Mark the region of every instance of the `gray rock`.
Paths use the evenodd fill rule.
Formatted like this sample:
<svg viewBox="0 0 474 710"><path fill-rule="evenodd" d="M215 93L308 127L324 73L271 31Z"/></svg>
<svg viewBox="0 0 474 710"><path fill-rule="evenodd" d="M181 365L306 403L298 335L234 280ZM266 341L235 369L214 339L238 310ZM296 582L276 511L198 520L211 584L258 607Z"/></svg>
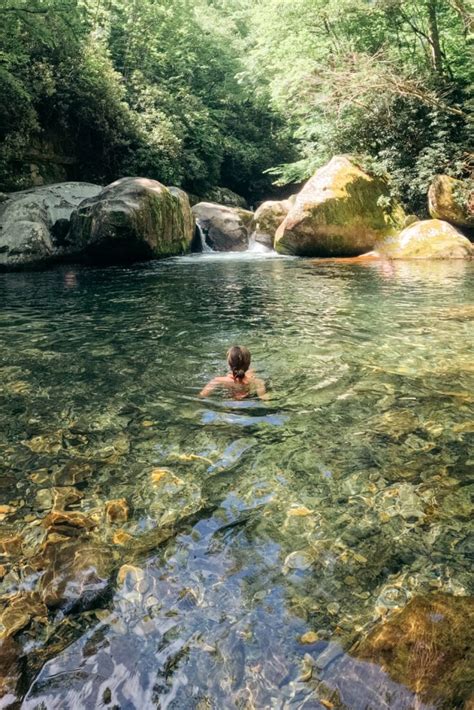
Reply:
<svg viewBox="0 0 474 710"><path fill-rule="evenodd" d="M333 643L329 643L316 659L315 662L316 667L320 670L324 670L328 668L330 664L334 662L338 658L344 655L343 650L339 644Z"/></svg>
<svg viewBox="0 0 474 710"><path fill-rule="evenodd" d="M231 207L239 207L244 209L248 209L248 204L245 198L229 189L224 187L215 187L205 193L202 200L216 203Z"/></svg>
<svg viewBox="0 0 474 710"><path fill-rule="evenodd" d="M201 202L193 207L192 211L196 220L205 233L207 242L214 251L244 251L248 249L250 227L253 216L252 212L236 207L229 207L214 203Z"/></svg>
<svg viewBox="0 0 474 710"><path fill-rule="evenodd" d="M28 268L46 265L61 257L64 239L72 212L81 202L98 194L102 188L90 183L68 182L45 186L8 194L0 203L0 269Z"/></svg>

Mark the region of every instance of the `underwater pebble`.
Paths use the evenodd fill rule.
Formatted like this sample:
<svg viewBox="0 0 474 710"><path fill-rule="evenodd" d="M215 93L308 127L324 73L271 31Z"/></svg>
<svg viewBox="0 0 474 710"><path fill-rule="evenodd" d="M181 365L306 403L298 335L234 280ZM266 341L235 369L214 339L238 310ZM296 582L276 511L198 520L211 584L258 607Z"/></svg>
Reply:
<svg viewBox="0 0 474 710"><path fill-rule="evenodd" d="M315 664L318 669L323 670L325 669L339 657L343 655L343 649L338 645L330 642L320 655L315 659Z"/></svg>
<svg viewBox="0 0 474 710"><path fill-rule="evenodd" d="M318 634L312 631L309 631L300 636L299 641L300 643L305 644L312 644L316 643L319 639Z"/></svg>
<svg viewBox="0 0 474 710"><path fill-rule="evenodd" d="M312 560L306 551L296 551L289 554L285 559L283 567L283 573L286 574L290 570L296 570L303 571L310 568L312 564Z"/></svg>
<svg viewBox="0 0 474 710"><path fill-rule="evenodd" d="M114 544L122 546L127 544L131 539L132 541L132 536L128 533L122 530L117 530L119 531L114 532L113 538L113 542Z"/></svg>
<svg viewBox="0 0 474 710"><path fill-rule="evenodd" d="M126 499L122 498L108 501L105 506L105 510L106 518L109 523L124 522L128 521L129 513L129 508Z"/></svg>
<svg viewBox="0 0 474 710"><path fill-rule="evenodd" d="M291 507L287 512L287 516L304 517L312 514L312 511L307 508L308 507L302 506L294 506L296 507Z"/></svg>

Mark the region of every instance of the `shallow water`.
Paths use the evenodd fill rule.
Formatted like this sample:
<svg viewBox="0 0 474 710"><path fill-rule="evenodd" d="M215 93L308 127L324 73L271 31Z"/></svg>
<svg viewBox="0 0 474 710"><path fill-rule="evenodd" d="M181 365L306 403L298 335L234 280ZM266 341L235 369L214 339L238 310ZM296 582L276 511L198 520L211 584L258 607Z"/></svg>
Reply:
<svg viewBox="0 0 474 710"><path fill-rule="evenodd" d="M2 549L2 605L36 603L12 634L17 677L4 692L7 699L22 698L24 708L290 708L461 708L466 692L446 678L447 691L434 697L356 649L375 627L420 596L437 592L457 596L472 595L471 440L473 425L473 266L463 262L336 264L255 255L223 256L212 253L130 268L56 270L42 273L0 275L0 426L2 534L11 543ZM225 371L225 351L233 342L249 346L258 375L267 381L270 400L229 401L220 396L201 401L196 395L209 378ZM129 518L111 521L104 513L105 502L125 498ZM85 513L81 523L45 518L52 509ZM11 617L3 615L4 634Z"/></svg>

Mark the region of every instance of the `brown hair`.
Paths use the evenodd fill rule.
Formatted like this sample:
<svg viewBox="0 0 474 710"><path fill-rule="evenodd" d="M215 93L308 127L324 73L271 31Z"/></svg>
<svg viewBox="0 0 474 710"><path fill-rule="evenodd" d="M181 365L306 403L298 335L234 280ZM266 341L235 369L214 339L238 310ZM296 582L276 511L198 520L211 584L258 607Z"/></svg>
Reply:
<svg viewBox="0 0 474 710"><path fill-rule="evenodd" d="M227 353L227 361L230 369L231 369L234 380L239 381L243 380L246 372L249 368L251 360L251 355L249 350L245 347L237 346L232 346Z"/></svg>

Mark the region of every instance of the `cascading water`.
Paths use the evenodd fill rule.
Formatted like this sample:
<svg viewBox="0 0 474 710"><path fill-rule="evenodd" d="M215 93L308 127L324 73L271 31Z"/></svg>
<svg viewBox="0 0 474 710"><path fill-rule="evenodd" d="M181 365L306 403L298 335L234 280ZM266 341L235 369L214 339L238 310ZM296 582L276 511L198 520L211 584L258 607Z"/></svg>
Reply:
<svg viewBox="0 0 474 710"><path fill-rule="evenodd" d="M196 225L200 238L201 248L201 252L204 253L211 253L215 251L207 244L206 239L206 234L202 226L198 220L196 223Z"/></svg>
<svg viewBox="0 0 474 710"><path fill-rule="evenodd" d="M252 235L249 240L248 251L253 253L260 254L274 254L274 250L255 240L254 236Z"/></svg>

